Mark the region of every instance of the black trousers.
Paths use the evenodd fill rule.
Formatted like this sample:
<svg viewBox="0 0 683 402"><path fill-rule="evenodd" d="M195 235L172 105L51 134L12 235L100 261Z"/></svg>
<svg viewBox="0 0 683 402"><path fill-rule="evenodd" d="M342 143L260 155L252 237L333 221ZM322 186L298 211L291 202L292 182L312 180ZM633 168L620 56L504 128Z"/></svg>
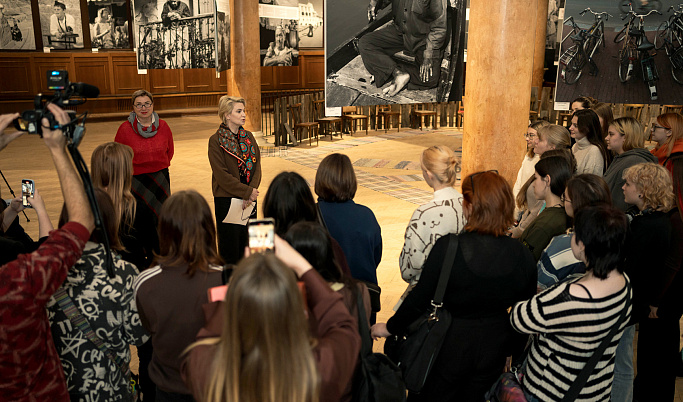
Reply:
<svg viewBox="0 0 683 402"><path fill-rule="evenodd" d="M147 342L137 347L137 351L139 360L139 382L140 390L143 395L144 400L151 401L156 401L156 386L149 376L149 372L148 367L151 362L153 353L152 341L151 337Z"/></svg>
<svg viewBox="0 0 683 402"><path fill-rule="evenodd" d="M218 250L220 255L226 264L235 264L244 257L244 251L248 244L248 234L247 227L242 225L223 223L222 222L228 212L232 198L228 197L214 197L215 212L218 240ZM253 212L250 217L252 219L256 218L256 213L257 209L255 205Z"/></svg>
<svg viewBox="0 0 683 402"><path fill-rule="evenodd" d="M401 51L405 50L403 40L403 35L395 24L391 23L383 28L376 30L365 35L359 40L358 47L361 57L366 68L375 78L375 85L379 87L383 86L391 78L393 70L399 65L391 56ZM432 59L432 76L427 82L423 82L420 77L419 68L424 59L423 56L424 48L420 48L415 52L416 64L401 63L400 67L410 75L410 80L408 86L409 89L424 89L433 88L438 85L440 73L440 59Z"/></svg>
<svg viewBox="0 0 683 402"><path fill-rule="evenodd" d="M638 334L636 368L637 366L637 375L634 382L634 399L640 402L649 401L673 401L675 394L676 371L680 360L679 347L680 332L678 318L661 318L655 319L647 318L640 320Z"/></svg>

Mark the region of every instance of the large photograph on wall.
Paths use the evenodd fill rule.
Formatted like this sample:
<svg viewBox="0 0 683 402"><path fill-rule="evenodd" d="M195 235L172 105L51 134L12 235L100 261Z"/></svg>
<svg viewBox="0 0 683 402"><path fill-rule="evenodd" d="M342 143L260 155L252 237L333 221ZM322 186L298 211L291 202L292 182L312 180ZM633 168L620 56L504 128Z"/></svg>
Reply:
<svg viewBox="0 0 683 402"><path fill-rule="evenodd" d="M378 0L375 8L369 8L367 0L327 0L325 8L326 50L326 106L331 107L358 105L374 105L437 102L461 99L465 34L466 1L462 0L431 0L427 1L407 0L403 12L394 12L393 7L402 7L399 0Z"/></svg>
<svg viewBox="0 0 683 402"><path fill-rule="evenodd" d="M111 1L107 0L101 1L87 1L90 25L90 29L91 47L99 49L129 49L130 45L128 23L128 9L124 0Z"/></svg>
<svg viewBox="0 0 683 402"><path fill-rule="evenodd" d="M5 50L35 50L35 41L32 15L31 0L7 0L0 4L0 49Z"/></svg>
<svg viewBox="0 0 683 402"><path fill-rule="evenodd" d="M683 104L683 64L682 31L669 27L670 22L675 21L673 6L678 10L678 3L671 0L630 1L598 0L566 0L562 30L555 102L569 102L580 96L591 96L602 102L634 104Z"/></svg>
<svg viewBox="0 0 683 402"><path fill-rule="evenodd" d="M229 0L216 0L216 71L220 73L229 69L230 65L230 4Z"/></svg>
<svg viewBox="0 0 683 402"><path fill-rule="evenodd" d="M83 48L83 38L81 14L80 1L76 0L40 0L39 5L40 21L44 47L48 47L54 49L70 49Z"/></svg>
<svg viewBox="0 0 683 402"><path fill-rule="evenodd" d="M299 0L259 0L260 46L260 58L262 66L294 66L298 65L299 46Z"/></svg>
<svg viewBox="0 0 683 402"><path fill-rule="evenodd" d="M134 35L139 69L174 69L197 68L215 68L216 58L215 52L216 26L213 0L135 0L133 4L134 14Z"/></svg>
<svg viewBox="0 0 683 402"><path fill-rule="evenodd" d="M324 30L323 26L324 20L323 0L299 0L299 10L300 12L298 24L299 48L322 48L324 45Z"/></svg>

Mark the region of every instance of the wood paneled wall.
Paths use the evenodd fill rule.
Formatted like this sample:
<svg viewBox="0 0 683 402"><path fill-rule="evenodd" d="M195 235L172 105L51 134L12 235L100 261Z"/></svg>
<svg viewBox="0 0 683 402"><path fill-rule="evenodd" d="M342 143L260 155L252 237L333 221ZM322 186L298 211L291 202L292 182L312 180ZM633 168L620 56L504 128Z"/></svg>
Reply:
<svg viewBox="0 0 683 402"><path fill-rule="evenodd" d="M50 53L30 52L0 52L0 113L15 112L33 108L33 99L37 93L48 93L46 82L46 71L59 69L68 71L70 82L84 82L100 88L100 97L76 108L94 113L126 112L130 110L130 96L135 90L146 89L153 93L158 109L215 107L219 96L227 92L226 74L222 73L220 78L216 78L215 69L147 70L147 74L138 74L135 52L129 51L111 51L98 53L80 52L56 52ZM287 67L262 67L262 90L281 90L324 87L324 50L300 50L299 66Z"/></svg>

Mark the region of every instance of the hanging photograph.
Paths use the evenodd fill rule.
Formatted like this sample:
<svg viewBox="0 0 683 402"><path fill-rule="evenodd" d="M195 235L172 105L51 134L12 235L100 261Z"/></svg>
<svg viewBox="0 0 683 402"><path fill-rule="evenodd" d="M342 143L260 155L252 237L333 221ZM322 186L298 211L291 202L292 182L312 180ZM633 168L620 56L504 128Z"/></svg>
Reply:
<svg viewBox="0 0 683 402"><path fill-rule="evenodd" d="M216 0L216 71L220 72L228 70L230 67L230 4L229 0Z"/></svg>
<svg viewBox="0 0 683 402"><path fill-rule="evenodd" d="M299 0L299 19L298 24L299 48L321 48L324 46L323 9L323 0Z"/></svg>
<svg viewBox="0 0 683 402"><path fill-rule="evenodd" d="M298 65L299 46L299 0L259 0L260 42L260 57L262 66L294 66Z"/></svg>
<svg viewBox="0 0 683 402"><path fill-rule="evenodd" d="M327 107L441 102L460 100L463 80L466 11L465 0L434 0L428 1L406 0L405 8L399 0L378 0L376 5L369 4L369 0L327 0L325 12L326 47L326 77L325 98Z"/></svg>
<svg viewBox="0 0 683 402"><path fill-rule="evenodd" d="M580 96L589 96L606 103L678 105L683 104L683 51L681 34L671 22L680 22L680 8L677 1L669 0L629 1L598 0L589 2L574 0L566 0L563 26L558 28L558 35L561 31L560 49L555 102L570 102Z"/></svg>
<svg viewBox="0 0 683 402"><path fill-rule="evenodd" d="M36 50L35 41L30 0L5 0L0 5L0 49L5 50Z"/></svg>
<svg viewBox="0 0 683 402"><path fill-rule="evenodd" d="M80 1L76 0L39 0L39 7L41 27L43 38L43 46L55 49L67 49L83 48L83 37L81 15Z"/></svg>
<svg viewBox="0 0 683 402"><path fill-rule="evenodd" d="M138 69L173 69L196 68L216 68L216 34L215 30L216 20L213 0L137 0L133 2L134 18L134 47L137 51Z"/></svg>
<svg viewBox="0 0 683 402"><path fill-rule="evenodd" d="M128 16L126 2L121 0L117 1L87 1L90 23L90 35L92 48L105 49L130 49L130 45L128 25Z"/></svg>

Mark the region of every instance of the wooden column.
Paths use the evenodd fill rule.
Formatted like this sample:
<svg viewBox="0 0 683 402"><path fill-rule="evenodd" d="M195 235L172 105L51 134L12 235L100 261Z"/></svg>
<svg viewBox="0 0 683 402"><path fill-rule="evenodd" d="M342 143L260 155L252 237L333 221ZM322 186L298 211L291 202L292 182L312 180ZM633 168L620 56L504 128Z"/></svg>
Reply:
<svg viewBox="0 0 683 402"><path fill-rule="evenodd" d="M539 91L539 98L543 82L544 70L545 50L547 29L548 11L548 0L537 0L538 4L536 24L535 48L533 66L532 87L538 87Z"/></svg>
<svg viewBox="0 0 683 402"><path fill-rule="evenodd" d="M228 95L245 97L246 103L247 121L244 129L254 132L261 132L261 91L260 40L258 6L258 0L232 0L231 5L231 68L227 73Z"/></svg>
<svg viewBox="0 0 683 402"><path fill-rule="evenodd" d="M510 183L514 182L524 154L526 143L523 136L528 125L535 32L537 0L530 1L498 0L478 0L471 2L465 98L462 176L481 170L497 169Z"/></svg>

